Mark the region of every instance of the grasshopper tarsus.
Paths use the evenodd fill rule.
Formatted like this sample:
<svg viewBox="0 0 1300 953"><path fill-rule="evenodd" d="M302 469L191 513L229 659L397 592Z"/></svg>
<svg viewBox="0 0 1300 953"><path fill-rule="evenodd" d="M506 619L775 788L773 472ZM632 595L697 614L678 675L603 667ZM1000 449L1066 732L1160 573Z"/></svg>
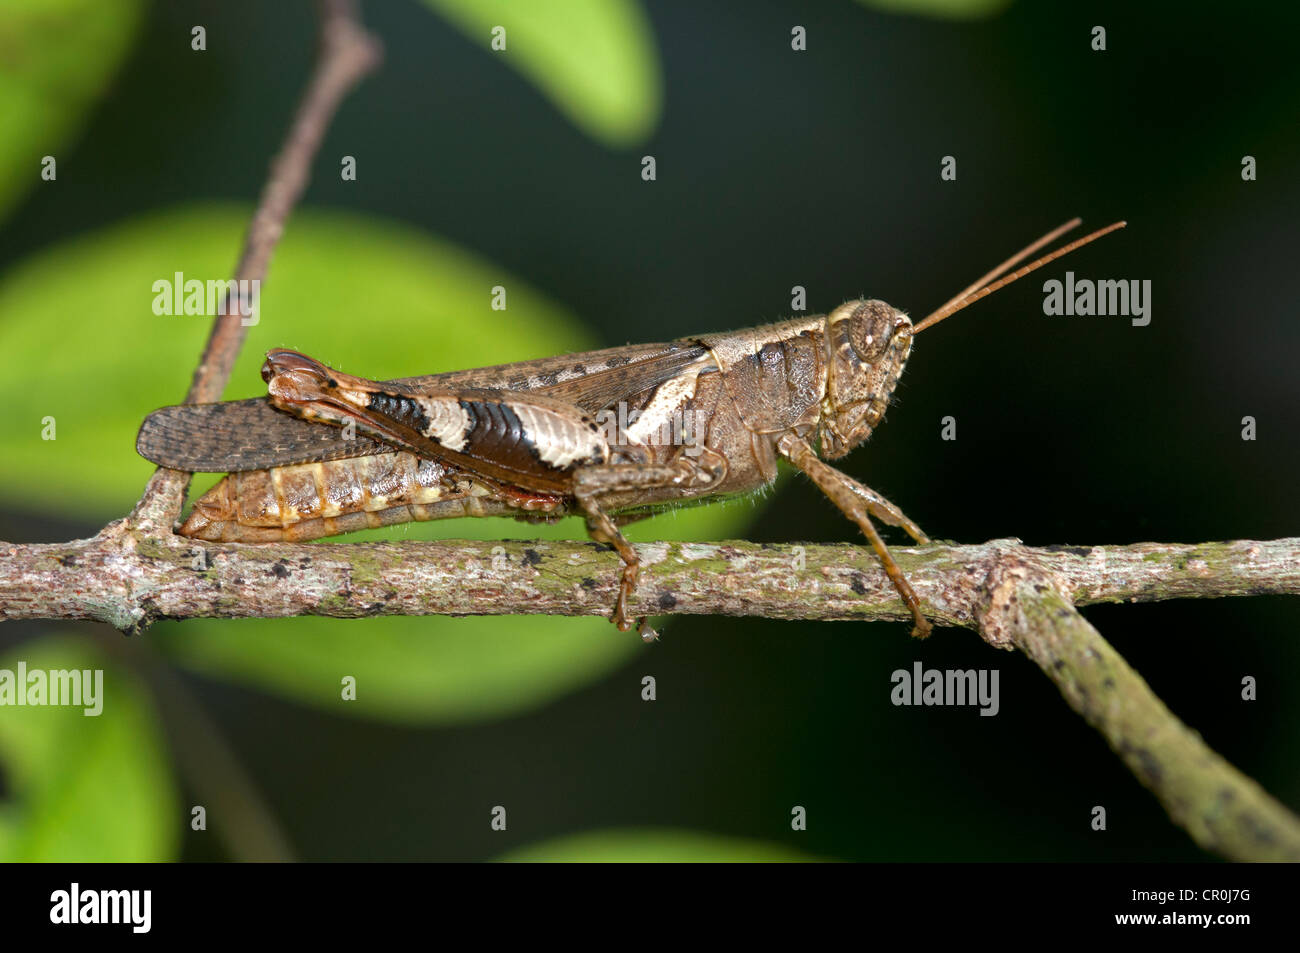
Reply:
<svg viewBox="0 0 1300 953"><path fill-rule="evenodd" d="M925 638L932 631L917 597L872 521L899 527L922 545L931 539L893 503L828 464L864 442L881 421L907 360L914 336L1018 278L1121 226L1104 228L1008 273L1019 262L1078 224L1075 220L1022 250L917 324L882 300L849 301L831 312L740 331L386 382L345 375L295 351L272 350L263 371L271 401L165 408L146 419L136 447L163 467L233 472L199 501L181 532L214 541L304 539L403 521L506 514L533 520L583 515L591 538L611 545L624 563L611 620L623 632L635 626L648 642L657 636L644 619L630 618L639 569L637 553L618 527L664 505L755 491L775 480L780 456L805 473L866 536L892 584L911 612L914 637Z"/></svg>

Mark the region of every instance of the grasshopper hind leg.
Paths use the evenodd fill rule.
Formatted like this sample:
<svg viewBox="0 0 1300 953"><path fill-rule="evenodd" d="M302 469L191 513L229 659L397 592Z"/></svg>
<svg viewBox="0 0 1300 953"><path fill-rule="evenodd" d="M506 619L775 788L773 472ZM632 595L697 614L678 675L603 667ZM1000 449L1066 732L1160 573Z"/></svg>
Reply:
<svg viewBox="0 0 1300 953"><path fill-rule="evenodd" d="M587 514L587 531L594 541L611 545L616 551L624 563L617 597L611 620L620 631L628 631L635 623L644 641L654 641L658 634L647 626L645 617L632 620L627 613L627 604L636 587L639 571L639 561L635 551L628 540L622 534L615 522L597 503L579 498L579 502Z"/></svg>

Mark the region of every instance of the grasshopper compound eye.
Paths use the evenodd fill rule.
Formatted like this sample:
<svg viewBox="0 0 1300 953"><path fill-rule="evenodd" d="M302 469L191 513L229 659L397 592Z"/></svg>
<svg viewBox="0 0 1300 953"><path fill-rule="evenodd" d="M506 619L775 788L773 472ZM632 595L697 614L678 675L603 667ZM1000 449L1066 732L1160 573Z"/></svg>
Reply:
<svg viewBox="0 0 1300 953"><path fill-rule="evenodd" d="M897 330L910 323L905 316L883 301L872 300L852 303L837 310L830 318L831 347L841 353L846 359L859 365L875 365L888 354Z"/></svg>

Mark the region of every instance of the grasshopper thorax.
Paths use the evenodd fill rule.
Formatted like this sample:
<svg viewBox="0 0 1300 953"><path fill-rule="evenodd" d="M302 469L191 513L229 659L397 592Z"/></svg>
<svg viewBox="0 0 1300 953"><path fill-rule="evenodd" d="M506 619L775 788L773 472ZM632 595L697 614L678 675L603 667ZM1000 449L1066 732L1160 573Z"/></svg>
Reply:
<svg viewBox="0 0 1300 953"><path fill-rule="evenodd" d="M843 304L826 318L826 344L828 360L828 379L819 425L819 434L822 456L832 459L841 457L867 438L882 418L906 362L912 342L912 326L908 317L881 300L859 300Z"/></svg>

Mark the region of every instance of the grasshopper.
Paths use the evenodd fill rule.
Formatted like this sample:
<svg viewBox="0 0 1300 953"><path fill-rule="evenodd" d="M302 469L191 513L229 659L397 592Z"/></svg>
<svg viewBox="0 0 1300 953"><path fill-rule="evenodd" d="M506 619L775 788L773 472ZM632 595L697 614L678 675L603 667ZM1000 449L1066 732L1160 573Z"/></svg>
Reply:
<svg viewBox="0 0 1300 953"><path fill-rule="evenodd" d="M1012 267L1079 224L1076 218L1039 239L976 281L919 323L881 300L852 300L831 312L744 330L385 382L345 374L293 350L271 350L262 369L269 398L163 408L147 417L136 440L139 453L162 467L229 474L197 502L178 532L209 541L260 542L309 539L406 521L496 514L537 521L581 515L593 540L612 546L624 564L611 620L623 632L636 625L647 641L655 632L627 612L638 578L638 557L619 526L667 507L751 492L775 481L779 458L806 474L865 535L914 620L913 635L923 639L931 630L918 599L871 520L900 528L921 545L930 538L892 502L828 464L866 440L884 415L917 334L1005 285L1126 224L1118 221L1007 274Z"/></svg>

